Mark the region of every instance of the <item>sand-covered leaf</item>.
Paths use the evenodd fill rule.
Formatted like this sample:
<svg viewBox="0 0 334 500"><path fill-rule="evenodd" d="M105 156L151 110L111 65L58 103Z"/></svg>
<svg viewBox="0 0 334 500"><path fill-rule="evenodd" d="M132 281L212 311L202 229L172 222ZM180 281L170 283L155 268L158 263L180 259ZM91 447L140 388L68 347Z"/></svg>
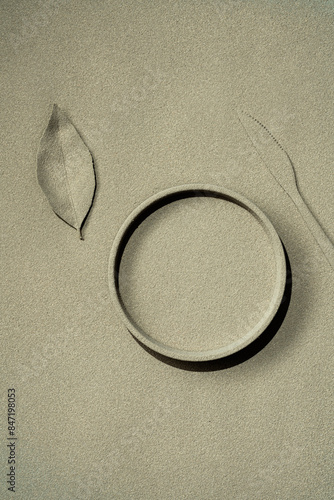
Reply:
<svg viewBox="0 0 334 500"><path fill-rule="evenodd" d="M39 183L47 198L54 212L64 221L78 231L82 240L81 230L92 205L96 184L93 160L90 152L72 123L64 112L55 104L47 127L41 140L37 161L37 175Z"/></svg>

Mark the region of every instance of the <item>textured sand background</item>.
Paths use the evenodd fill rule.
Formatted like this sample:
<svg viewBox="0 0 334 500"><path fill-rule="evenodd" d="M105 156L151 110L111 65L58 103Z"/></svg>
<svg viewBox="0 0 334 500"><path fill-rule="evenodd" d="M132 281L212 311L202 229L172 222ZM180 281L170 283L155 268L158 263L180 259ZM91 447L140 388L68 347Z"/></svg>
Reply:
<svg viewBox="0 0 334 500"><path fill-rule="evenodd" d="M293 158L302 193L329 236L334 242L334 123L333 104L334 4L328 1L154 1L2 1L0 22L1 94L1 330L0 401L1 456L0 499L12 498L6 490L7 457L6 400L8 387L17 388L17 499L76 499L193 500L234 499L327 500L333 497L331 380L333 372L333 327L334 275L290 199L275 182L250 143L236 115L236 108L246 109L267 125ZM113 239L127 215L142 201L161 190L185 182L219 184L243 194L258 205L270 218L286 246L293 272L293 290L289 311L279 332L260 353L239 365L216 371L189 371L165 364L141 348L127 332L111 307L107 275L108 259ZM84 230L85 242L53 214L36 180L36 158L39 142L55 102L66 111L83 136L95 159L98 187L94 205Z"/></svg>

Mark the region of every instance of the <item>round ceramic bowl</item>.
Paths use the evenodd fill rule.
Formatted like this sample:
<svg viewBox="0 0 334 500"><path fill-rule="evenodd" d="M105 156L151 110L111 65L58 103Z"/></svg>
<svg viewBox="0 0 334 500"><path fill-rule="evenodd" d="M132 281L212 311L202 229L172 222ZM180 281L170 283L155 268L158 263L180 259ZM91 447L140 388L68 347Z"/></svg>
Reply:
<svg viewBox="0 0 334 500"><path fill-rule="evenodd" d="M115 239L111 250L109 262L109 287L114 306L127 329L142 343L152 350L168 357L186 361L206 361L221 358L232 354L244 348L260 336L272 321L282 301L286 282L286 260L281 240L269 219L258 207L243 196L224 188L203 184L188 184L174 187L161 192L147 199L130 214L121 227ZM222 219L230 217L229 225L211 233L205 225L206 219L198 229L203 235L192 240L196 249L200 249L203 263L207 266L206 253L210 253L210 234L216 238L214 253L215 262L209 270L210 277L202 279L201 286L193 287L189 301L197 301L201 305L201 293L208 301L204 308L208 316L203 319L210 324L211 318L227 320L231 314L227 329L233 330L233 335L229 335L223 327L213 343L206 339L206 330L202 328L200 343L169 341L168 335L160 336L155 334L154 327L145 327L145 322L138 320L136 309L129 306L126 293L122 291L122 281L121 265L128 245L143 225L148 224L159 213L163 215L163 210L169 210L185 202L191 203L203 200L195 206L196 210L189 216L189 210L183 214L188 217L183 234L189 229L194 232L196 217L206 206L203 201L215 203L214 208ZM182 336L182 318L178 327L173 326L173 311L168 319L160 317L164 310L172 310L166 296L159 301L165 300L164 309L159 309L159 304L154 304L155 292L146 304L152 304L152 317L159 315L152 324L158 326L163 323L171 328L171 334L179 327L180 340ZM184 252L191 251L191 243L187 242L182 249L165 258L171 267L165 269L165 280L168 281L178 259ZM157 241L166 246L166 254L173 241L173 232L166 236L165 244L161 239L168 233L162 228ZM206 294L205 284L209 282L214 284L211 292L212 300ZM187 310L187 296L182 295L182 306L185 314ZM180 244L182 239L179 232L175 237L175 244ZM224 273L218 282L214 281L219 272ZM131 286L130 293L135 293L136 281ZM270 271L266 276L262 269L267 266ZM145 239L150 238L151 230L145 232ZM264 261L270 253L270 266ZM201 319L196 320L194 322L194 332ZM267 288L262 287L261 278L265 281ZM182 308L178 307L178 314L182 316ZM253 316L246 307L254 309ZM143 295L148 286L143 284ZM194 264L194 277L198 270ZM216 297L221 292L221 296L217 303ZM178 211L178 221L183 213ZM151 272L161 263L161 258ZM256 289L260 297L254 296ZM219 283L225 286L221 291ZM182 275L183 267L177 275ZM239 317L244 319L239 325ZM200 314L199 307L194 311ZM207 312L210 307L216 309ZM223 268L219 270L221 261ZM228 296L229 302L224 299Z"/></svg>

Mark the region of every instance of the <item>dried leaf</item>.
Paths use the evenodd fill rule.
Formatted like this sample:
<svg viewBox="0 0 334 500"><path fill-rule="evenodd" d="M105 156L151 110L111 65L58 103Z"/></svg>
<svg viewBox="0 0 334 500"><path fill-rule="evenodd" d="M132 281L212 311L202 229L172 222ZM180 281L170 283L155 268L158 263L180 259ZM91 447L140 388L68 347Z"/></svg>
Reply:
<svg viewBox="0 0 334 500"><path fill-rule="evenodd" d="M39 183L56 215L72 227L78 230L81 239L83 239L81 233L82 228L92 205L95 192L96 183L93 159L90 152L74 126L64 112L55 104L47 127L41 140L37 161L37 175Z"/></svg>

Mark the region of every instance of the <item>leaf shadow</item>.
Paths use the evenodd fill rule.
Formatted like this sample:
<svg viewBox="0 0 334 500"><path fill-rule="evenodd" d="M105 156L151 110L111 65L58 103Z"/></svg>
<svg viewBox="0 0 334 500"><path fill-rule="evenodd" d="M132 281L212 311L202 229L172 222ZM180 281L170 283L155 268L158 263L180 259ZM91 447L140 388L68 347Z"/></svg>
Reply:
<svg viewBox="0 0 334 500"><path fill-rule="evenodd" d="M97 191L98 181L97 183L96 167L96 163L92 153L90 150L87 145L86 145L88 149L90 152L92 159L92 165L94 176L95 181L95 185L93 194L90 207L89 208L85 217L82 222L80 230L80 234L82 235L82 228L85 226L86 222L87 221L94 203ZM81 239L85 239L82 237L81 235Z"/></svg>

